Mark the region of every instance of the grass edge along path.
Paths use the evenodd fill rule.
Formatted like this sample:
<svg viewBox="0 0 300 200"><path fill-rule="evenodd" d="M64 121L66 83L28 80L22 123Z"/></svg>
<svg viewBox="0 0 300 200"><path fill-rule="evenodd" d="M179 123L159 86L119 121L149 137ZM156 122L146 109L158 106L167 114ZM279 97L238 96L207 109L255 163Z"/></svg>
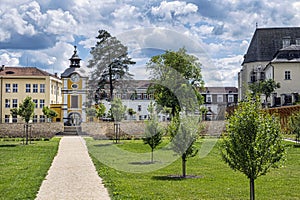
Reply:
<svg viewBox="0 0 300 200"><path fill-rule="evenodd" d="M131 173L119 171L107 166L100 162L98 150L106 145L98 145L104 142L86 138L88 149L99 175L102 179L109 192L112 199L179 199L183 200L188 199L199 199L203 200L208 199L249 199L249 181L242 173L231 170L221 159L218 143L209 154L203 158L197 156L188 160L187 165L187 175L195 175L199 178L184 179L168 177L168 175L181 175L181 163L180 159L165 168L156 171L145 173ZM293 143L285 142L287 146L287 159L283 168L273 169L265 176L259 177L256 181L256 191L257 199L271 200L275 199L279 200L283 199L294 200L300 199L300 195L299 191L300 187L298 183L300 175L300 148L295 148ZM144 152L148 147L141 142L143 141L122 141L117 147L134 152L139 151ZM197 145L202 145L200 141Z"/></svg>
<svg viewBox="0 0 300 200"><path fill-rule="evenodd" d="M26 145L22 145L20 141L19 142L13 141L1 141L0 144L0 195L0 200L15 199L35 199L38 191L43 181L46 176L48 171L55 156L57 154L60 138L56 137L48 141L33 141L32 144Z"/></svg>

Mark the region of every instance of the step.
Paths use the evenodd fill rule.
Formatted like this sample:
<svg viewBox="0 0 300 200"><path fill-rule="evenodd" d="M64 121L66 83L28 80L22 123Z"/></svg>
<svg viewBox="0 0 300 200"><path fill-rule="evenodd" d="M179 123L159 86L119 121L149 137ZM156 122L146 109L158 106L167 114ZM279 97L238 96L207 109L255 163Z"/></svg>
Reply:
<svg viewBox="0 0 300 200"><path fill-rule="evenodd" d="M60 134L64 135L79 135L82 131L82 130L81 126L64 126L64 130L63 133Z"/></svg>

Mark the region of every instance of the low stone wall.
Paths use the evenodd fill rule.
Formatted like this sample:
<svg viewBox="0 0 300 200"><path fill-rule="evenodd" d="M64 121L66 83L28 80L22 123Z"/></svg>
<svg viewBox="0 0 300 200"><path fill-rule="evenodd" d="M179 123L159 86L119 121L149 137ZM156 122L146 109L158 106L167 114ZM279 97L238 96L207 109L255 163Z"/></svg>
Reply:
<svg viewBox="0 0 300 200"><path fill-rule="evenodd" d="M63 123L37 123L35 124L30 124L31 126L31 137L34 138L52 138L56 133L63 132ZM0 137L23 137L24 133L24 123L4 123L0 124Z"/></svg>

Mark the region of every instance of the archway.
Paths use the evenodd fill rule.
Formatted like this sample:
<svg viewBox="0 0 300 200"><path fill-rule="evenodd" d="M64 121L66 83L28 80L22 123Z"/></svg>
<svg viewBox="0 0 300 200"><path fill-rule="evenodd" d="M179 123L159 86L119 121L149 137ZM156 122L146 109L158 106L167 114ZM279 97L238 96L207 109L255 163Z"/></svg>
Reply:
<svg viewBox="0 0 300 200"><path fill-rule="evenodd" d="M71 126L80 126L80 125L82 121L81 114L76 112L72 112L68 114L68 121L70 125L71 123Z"/></svg>

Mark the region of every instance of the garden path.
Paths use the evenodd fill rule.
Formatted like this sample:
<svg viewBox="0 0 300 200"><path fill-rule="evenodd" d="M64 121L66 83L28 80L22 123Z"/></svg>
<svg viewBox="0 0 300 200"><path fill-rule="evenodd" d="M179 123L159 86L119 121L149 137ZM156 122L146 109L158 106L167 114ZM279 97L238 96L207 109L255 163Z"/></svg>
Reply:
<svg viewBox="0 0 300 200"><path fill-rule="evenodd" d="M58 152L52 163L45 180L43 181L38 193L36 200L56 200L54 199L74 200L78 199L83 200L85 199L90 200L94 199L101 200L109 200L110 198L107 190L102 183L102 179L98 175L96 170L89 156L85 142L83 138L79 136L64 136L61 140L59 146Z"/></svg>

